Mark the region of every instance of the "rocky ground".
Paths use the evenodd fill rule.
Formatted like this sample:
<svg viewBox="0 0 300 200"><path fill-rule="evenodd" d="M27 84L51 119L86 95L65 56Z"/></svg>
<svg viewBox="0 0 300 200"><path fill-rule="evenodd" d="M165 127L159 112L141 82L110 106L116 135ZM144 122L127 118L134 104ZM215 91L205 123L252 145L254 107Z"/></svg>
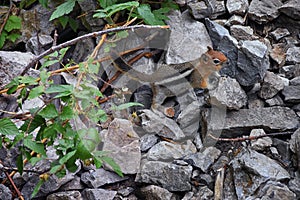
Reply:
<svg viewBox="0 0 300 200"><path fill-rule="evenodd" d="M60 199L116 199L132 200L139 199L183 200L218 199L266 199L291 200L300 198L300 80L300 0L251 0L230 0L184 1L178 0L181 9L170 13L168 23L171 31L167 37L164 31L159 33L163 40L151 45L166 51L160 61L169 64L177 64L191 61L199 57L210 46L222 52L228 57L228 61L221 70L218 86L212 90L194 90L186 80L175 84L157 86L155 101L159 105L157 109L150 109L149 103L152 93L151 88L137 81L132 81L130 76L122 76L112 84L116 87L127 87L136 93L126 98L146 104L146 109L138 111L140 122L128 118L128 112L113 112L113 119L99 131L103 140L102 149L111 152L111 156L116 160L125 176L121 178L107 168L95 169L93 165L87 166L79 162L77 173L70 173L62 179L52 176L42 187L36 198L49 200ZM0 51L0 85L6 84L14 77L20 74L35 54L39 54L40 48L35 46L36 38L34 34L29 34L32 26L24 24L24 33L18 45L5 46L6 51ZM38 180L38 175L27 172L21 175L15 174L14 182L28 200ZM77 61L81 61L96 48L91 39L76 44L69 57ZM49 34L56 27L41 17L39 22L41 29L40 41L45 51L53 40ZM121 41L118 45L119 51L132 48L145 40L138 35L142 33L131 32L125 42ZM154 60L144 58L132 66L144 72L153 72ZM1 149L0 158L13 166L17 151ZM0 199L11 199L12 192L6 185L0 184ZM49 170L49 161L43 161L32 167L27 164L26 168L41 171ZM114 67L108 63L104 63L102 72L111 78L115 71ZM1 110L11 110L13 107L8 98L1 97ZM98 30L103 21L88 19L94 30ZM82 10L89 9L93 3L87 1L79 3ZM19 48L22 43L26 43L26 52L7 51ZM36 5L38 16L51 15ZM31 9L20 13L25 18L35 12ZM72 84L72 79L66 73L62 76L67 83ZM24 102L30 107L42 102ZM267 134L270 136L254 139L250 138ZM112 103L107 101L104 107ZM49 149L49 158L53 152ZM32 69L31 74L38 73ZM168 43L166 47L161 43Z"/></svg>

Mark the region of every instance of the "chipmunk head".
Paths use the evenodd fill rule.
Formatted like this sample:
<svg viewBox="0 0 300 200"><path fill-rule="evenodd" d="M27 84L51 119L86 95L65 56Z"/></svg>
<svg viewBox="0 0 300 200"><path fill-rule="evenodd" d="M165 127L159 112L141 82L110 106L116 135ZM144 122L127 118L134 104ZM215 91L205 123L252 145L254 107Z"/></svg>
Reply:
<svg viewBox="0 0 300 200"><path fill-rule="evenodd" d="M213 61L214 65L215 63L216 69L217 70L219 71L221 69L223 62L224 64L227 60L227 58L222 52L213 50L209 45L208 48L207 46L208 50L206 53L206 54L210 56Z"/></svg>

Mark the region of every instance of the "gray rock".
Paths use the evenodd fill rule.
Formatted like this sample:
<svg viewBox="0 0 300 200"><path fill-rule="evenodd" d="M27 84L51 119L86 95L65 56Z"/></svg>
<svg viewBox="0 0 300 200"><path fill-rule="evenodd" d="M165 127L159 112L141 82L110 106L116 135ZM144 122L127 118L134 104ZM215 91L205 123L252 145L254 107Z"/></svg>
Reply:
<svg viewBox="0 0 300 200"><path fill-rule="evenodd" d="M286 63L289 64L296 64L300 63L300 54L299 56L300 47L291 47L287 50L286 55Z"/></svg>
<svg viewBox="0 0 300 200"><path fill-rule="evenodd" d="M194 18L198 20L201 19L208 17L213 19L217 18L217 16L224 14L225 14L226 10L224 1L222 0L216 0L198 1L188 0L187 3L187 5L190 11Z"/></svg>
<svg viewBox="0 0 300 200"><path fill-rule="evenodd" d="M278 28L276 29L270 33L271 36L277 41L278 41L284 37L289 36L290 34L289 30L285 28Z"/></svg>
<svg viewBox="0 0 300 200"><path fill-rule="evenodd" d="M112 172L107 171L102 168L100 168L93 171L85 172L81 174L81 181L87 185L92 188L97 188L104 185L118 182L128 179L126 178L127 177L123 178Z"/></svg>
<svg viewBox="0 0 300 200"><path fill-rule="evenodd" d="M167 23L171 28L171 33L168 47L166 57L166 64L174 64L183 63L187 62L192 61L198 58L207 51L207 46L212 46L212 44L204 24L194 20L190 17L188 11L182 14L178 11L172 11L170 15L168 15L169 19ZM193 51L189 50L193 49Z"/></svg>
<svg viewBox="0 0 300 200"><path fill-rule="evenodd" d="M83 199L79 191L63 191L65 192L60 192L54 193L48 196L47 195L47 200L83 200Z"/></svg>
<svg viewBox="0 0 300 200"><path fill-rule="evenodd" d="M281 67L285 64L286 56L285 52L286 44L282 43L277 43L279 44L273 44L272 47L270 54L270 56L276 63L277 64L274 66L272 67L276 69Z"/></svg>
<svg viewBox="0 0 300 200"><path fill-rule="evenodd" d="M147 155L147 159L150 160L157 160L162 161L171 162L176 159L178 159L186 155L194 153L198 150L196 148L190 140L187 140L186 144L175 144L164 141L162 141L152 147L149 151Z"/></svg>
<svg viewBox="0 0 300 200"><path fill-rule="evenodd" d="M139 169L141 156L139 136L137 134L134 130L130 121L122 119L115 118L110 124L108 128L108 132L104 134L103 139L103 151L109 151L109 156L113 158L116 163L120 166L121 170L124 174L132 174L137 173Z"/></svg>
<svg viewBox="0 0 300 200"><path fill-rule="evenodd" d="M284 106L284 103L281 97L279 96L281 95L278 95L274 96L274 97L270 99L266 99L265 103L266 102L268 106L272 107L273 106Z"/></svg>
<svg viewBox="0 0 300 200"><path fill-rule="evenodd" d="M299 149L300 145L300 128L296 130L291 137L291 140L289 142L291 151L295 154L296 157L294 165L298 167L299 169L300 165L300 147Z"/></svg>
<svg viewBox="0 0 300 200"><path fill-rule="evenodd" d="M199 129L200 109L200 104L196 101L194 101L185 108L182 111L179 115L176 121L179 125L179 126L186 136L195 136L197 133Z"/></svg>
<svg viewBox="0 0 300 200"><path fill-rule="evenodd" d="M241 87L238 82L234 79L229 77L221 77L217 88L209 92L210 96L210 103L213 105L220 105L218 104L225 105L228 109L232 109L237 110L241 108L247 104L247 96L245 92Z"/></svg>
<svg viewBox="0 0 300 200"><path fill-rule="evenodd" d="M119 189L118 189L117 193L123 196L124 197L129 196L134 190L135 192L135 188L131 187L127 187Z"/></svg>
<svg viewBox="0 0 300 200"><path fill-rule="evenodd" d="M291 192L287 186L279 182L271 181L269 181L259 190L258 195L252 195L255 196L257 198L264 200L272 199L273 200L288 200L297 199L296 195L292 191Z"/></svg>
<svg viewBox="0 0 300 200"><path fill-rule="evenodd" d="M226 6L229 13L232 14L244 15L248 9L249 5L249 4L248 0L229 0L226 2Z"/></svg>
<svg viewBox="0 0 300 200"><path fill-rule="evenodd" d="M291 156L290 146L289 142L279 139L275 138L273 138L273 139L273 144L272 146L276 147L277 150L279 154L281 159L284 163L288 165L290 164L290 160Z"/></svg>
<svg viewBox="0 0 300 200"><path fill-rule="evenodd" d="M139 193L139 195L140 199L149 200L154 200L152 199L159 200L176 200L180 198L175 194L172 193L165 189L155 185L150 185L145 187L140 188Z"/></svg>
<svg viewBox="0 0 300 200"><path fill-rule="evenodd" d="M264 138L260 138L256 140L251 140L251 148L254 150L261 151L271 146L272 144L272 139L269 137L262 137ZM262 129L252 129L250 133L250 137L253 136L255 136L266 135L265 131Z"/></svg>
<svg viewBox="0 0 300 200"><path fill-rule="evenodd" d="M250 4L248 14L249 18L255 21L260 24L269 22L273 20L279 16L280 14L278 10L282 3L280 0L269 1L267 0L252 0Z"/></svg>
<svg viewBox="0 0 300 200"><path fill-rule="evenodd" d="M300 195L300 179L298 178L293 178L295 179L291 179L288 184L289 189L293 191L296 195L298 198Z"/></svg>
<svg viewBox="0 0 300 200"><path fill-rule="evenodd" d="M284 96L284 101L290 103L300 103L300 89L299 85L292 85L288 86L284 87L284 88L282 92L282 93Z"/></svg>
<svg viewBox="0 0 300 200"><path fill-rule="evenodd" d="M241 49L238 53L237 68L236 78L241 85L246 86L250 86L255 84L256 83L261 81L270 65L268 55L268 50L266 45L261 42L257 40L253 41L243 41L241 45Z"/></svg>
<svg viewBox="0 0 300 200"><path fill-rule="evenodd" d="M158 161L147 161L141 166L141 170L140 174L141 178L141 182L153 184L158 184L162 186L164 188L172 192L173 191L189 191L191 188L190 179L192 172L192 167L190 166L181 166L169 163L162 162Z"/></svg>
<svg viewBox="0 0 300 200"><path fill-rule="evenodd" d="M191 165L201 169L203 172L207 172L210 167L215 161L220 156L221 152L220 150L214 147L207 147L203 152L199 152L194 154L189 155L185 157L184 156L184 161L185 161L191 164Z"/></svg>
<svg viewBox="0 0 300 200"><path fill-rule="evenodd" d="M284 89L284 80L272 72L267 71L263 80L262 86L259 93L259 96L264 99L269 99L273 97L280 91Z"/></svg>
<svg viewBox="0 0 300 200"><path fill-rule="evenodd" d="M297 86L295 85L300 85L300 76L298 77L296 77L291 80L290 81L290 85Z"/></svg>
<svg viewBox="0 0 300 200"><path fill-rule="evenodd" d="M283 73L285 77L291 79L295 77L300 76L300 64L295 64L297 65L293 65L283 66L282 69L281 67L279 71L282 75Z"/></svg>
<svg viewBox="0 0 300 200"><path fill-rule="evenodd" d="M230 28L230 32L232 36L238 40L253 40L258 39L258 37L253 35L255 34L254 33L253 29L249 26L236 25L232 25Z"/></svg>
<svg viewBox="0 0 300 200"><path fill-rule="evenodd" d="M146 151L148 150L155 145L158 141L158 137L153 134L147 134L143 135L140 139L141 145L141 151Z"/></svg>
<svg viewBox="0 0 300 200"><path fill-rule="evenodd" d="M268 180L280 181L289 179L290 177L289 173L276 162L268 157L253 150L249 149L242 149L242 151L232 160L230 164L233 169L233 174L235 186L236 193L239 199L243 199L249 197L254 194L257 189ZM248 183L251 182L251 184Z"/></svg>
<svg viewBox="0 0 300 200"><path fill-rule="evenodd" d="M2 184L0 184L0 199L4 199L2 200L8 199L12 199L12 194L9 188Z"/></svg>
<svg viewBox="0 0 300 200"><path fill-rule="evenodd" d="M273 132L278 131L292 130L296 129L299 124L298 118L293 110L287 107L279 107L277 106L273 107L264 108L248 109L241 109L238 111L232 111L227 113L224 125L223 127L219 127L220 124L216 120L206 122L210 117L210 110L208 110L208 115L204 119L204 123L207 127L208 130L215 131L222 130L222 133L227 135L236 137L238 133L239 134L248 133L251 129L263 128L264 130L273 131Z"/></svg>
<svg viewBox="0 0 300 200"><path fill-rule="evenodd" d="M285 2L279 9L279 11L296 20L300 20L300 8L299 1L297 0L289 0Z"/></svg>
<svg viewBox="0 0 300 200"><path fill-rule="evenodd" d="M24 69L30 62L34 57L35 56L31 53L15 52L17 51L12 52L6 51L0 51L0 61L1 59L0 68L0 88L9 83L12 79L21 74ZM9 68L6 66L10 66Z"/></svg>
<svg viewBox="0 0 300 200"><path fill-rule="evenodd" d="M229 27L233 25L244 25L246 20L245 17L243 17L238 15L234 15L232 16L225 22L225 26Z"/></svg>
<svg viewBox="0 0 300 200"><path fill-rule="evenodd" d="M83 199L94 200L113 200L117 193L117 191L106 190L104 189L99 188L97 189L86 189L82 191L82 195Z"/></svg>
<svg viewBox="0 0 300 200"><path fill-rule="evenodd" d="M69 182L65 184L60 187L60 190L64 191L75 190L79 190L84 189L84 185L81 182L81 181L80 177L76 176L75 175L74 179Z"/></svg>
<svg viewBox="0 0 300 200"><path fill-rule="evenodd" d="M150 110L143 110L143 114L141 115L142 119L142 125L144 129L145 130L150 133L154 133L164 137L173 139L174 140L180 140L184 138L185 136L183 132L180 128L176 122L169 118L168 118L162 114L159 116L160 115L154 113Z"/></svg>
<svg viewBox="0 0 300 200"><path fill-rule="evenodd" d="M74 179L74 174L70 173L71 174L68 174L62 178L59 178L55 175L51 175L47 181L43 183L43 184L40 189L39 193L48 194L52 192L56 191L63 185L69 182Z"/></svg>
<svg viewBox="0 0 300 200"><path fill-rule="evenodd" d="M48 49L52 46L53 40L53 38L51 36L47 35L39 35L37 40L37 36L34 36L30 38L26 44L26 50L35 54L36 55L38 55L44 51Z"/></svg>
<svg viewBox="0 0 300 200"><path fill-rule="evenodd" d="M211 166L213 167L211 167L214 172L217 173L217 172L220 168L224 168L229 162L229 158L227 156L221 155L223 156L220 156L216 162Z"/></svg>
<svg viewBox="0 0 300 200"><path fill-rule="evenodd" d="M87 39L79 41L76 43L75 48L72 53L72 59L77 63L82 62L82 60L86 60L88 56L92 53L95 47L95 44L94 39L90 38L87 38ZM84 32L80 32L79 35L80 36L87 33Z"/></svg>
<svg viewBox="0 0 300 200"><path fill-rule="evenodd" d="M190 199L193 200L206 200L213 199L213 191L212 191L206 186L202 186L202 188L201 186L196 194L194 194L194 196Z"/></svg>
<svg viewBox="0 0 300 200"><path fill-rule="evenodd" d="M221 70L221 74L225 74L231 77L235 77L236 75L236 63L238 54L238 50L237 45L238 47L238 42L235 38L230 35L228 30L222 26L215 22L207 18L206 17L205 21L209 34L213 42L213 45L214 49L217 49L225 54L228 59L226 63L223 66Z"/></svg>

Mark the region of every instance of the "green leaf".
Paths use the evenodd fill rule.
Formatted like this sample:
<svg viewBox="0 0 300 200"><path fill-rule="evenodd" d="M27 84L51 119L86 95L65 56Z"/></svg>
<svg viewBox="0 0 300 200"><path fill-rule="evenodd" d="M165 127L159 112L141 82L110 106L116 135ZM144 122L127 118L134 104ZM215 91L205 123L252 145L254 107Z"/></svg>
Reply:
<svg viewBox="0 0 300 200"><path fill-rule="evenodd" d="M136 1L130 1L130 2L115 4L112 5L107 7L103 10L104 9L100 10L96 10L96 12L105 13L107 13L105 17L110 17L114 14L122 10L129 9L133 7L138 7L139 5L140 4ZM97 16L99 16L103 15L101 14L99 15ZM94 16L96 15L97 17L96 13Z"/></svg>
<svg viewBox="0 0 300 200"><path fill-rule="evenodd" d="M141 4L137 9L138 13L143 19L146 24L153 25L165 25L163 21L156 18L154 14L153 14L151 10L150 5L146 4Z"/></svg>
<svg viewBox="0 0 300 200"><path fill-rule="evenodd" d="M96 18L103 18L107 17L107 14L103 12L102 13L99 9L98 12L99 13L94 14L93 17Z"/></svg>
<svg viewBox="0 0 300 200"><path fill-rule="evenodd" d="M133 106L142 106L143 108L144 105L140 103L132 102L127 102L129 103L120 104L122 105L115 106L110 109L115 110L121 110L126 109Z"/></svg>
<svg viewBox="0 0 300 200"><path fill-rule="evenodd" d="M0 36L0 49L3 47L7 36L7 32L3 30Z"/></svg>
<svg viewBox="0 0 300 200"><path fill-rule="evenodd" d="M25 146L30 149L37 153L42 154L40 155L46 156L46 153L44 148L44 144L40 143L42 142L33 141L32 138L28 137L29 138L25 138L24 141L24 146Z"/></svg>
<svg viewBox="0 0 300 200"><path fill-rule="evenodd" d="M104 122L108 121L107 120L107 115L105 111L101 109L100 108L97 112L97 115L99 119L99 121Z"/></svg>
<svg viewBox="0 0 300 200"><path fill-rule="evenodd" d="M17 91L18 87L18 85L13 85L15 86L10 87L7 92L7 94L12 94Z"/></svg>
<svg viewBox="0 0 300 200"><path fill-rule="evenodd" d="M7 37L6 39L11 40L9 41L15 42L21 35L18 33L10 33Z"/></svg>
<svg viewBox="0 0 300 200"><path fill-rule="evenodd" d="M65 108L64 106L60 115L61 120L73 119L72 118L74 117L74 113L72 108L69 106L65 106Z"/></svg>
<svg viewBox="0 0 300 200"><path fill-rule="evenodd" d="M105 8L114 4L119 0L98 0L100 4L101 7L104 8Z"/></svg>
<svg viewBox="0 0 300 200"><path fill-rule="evenodd" d="M45 181L41 179L40 179L38 183L36 185L31 195L31 198L34 198L37 194L39 191L39 190Z"/></svg>
<svg viewBox="0 0 300 200"><path fill-rule="evenodd" d="M57 93L68 92L72 92L73 90L73 86L69 85L51 85L50 87L46 89L45 93L51 94L52 93Z"/></svg>
<svg viewBox="0 0 300 200"><path fill-rule="evenodd" d="M45 87L41 85L41 86L36 87L31 90L30 91L29 96L28 94L28 99L32 99L37 97L41 95L41 93L42 95L45 89Z"/></svg>
<svg viewBox="0 0 300 200"><path fill-rule="evenodd" d="M128 31L124 30L125 31L120 31L116 33L117 37L120 38L127 38L129 34L128 35Z"/></svg>
<svg viewBox="0 0 300 200"><path fill-rule="evenodd" d="M51 72L47 72L46 70L41 70L40 75L41 82L44 84L46 84L47 80L50 76Z"/></svg>
<svg viewBox="0 0 300 200"><path fill-rule="evenodd" d="M123 176L120 166L110 157L105 156L101 157L101 159L102 160L112 167L112 168L119 176L123 177L124 175Z"/></svg>
<svg viewBox="0 0 300 200"><path fill-rule="evenodd" d="M33 77L29 76L22 76L24 77L20 77L19 82L22 83L32 85L36 85L37 83L36 79L37 81L37 79Z"/></svg>
<svg viewBox="0 0 300 200"><path fill-rule="evenodd" d="M89 63L88 66L89 73L94 74L98 74L100 66L100 65L98 62L97 64Z"/></svg>
<svg viewBox="0 0 300 200"><path fill-rule="evenodd" d="M42 68L44 68L55 64L59 62L60 61L56 59L54 60L48 60L43 63Z"/></svg>
<svg viewBox="0 0 300 200"><path fill-rule="evenodd" d="M103 164L103 162L99 159L95 157L94 158L94 163L97 169L101 168Z"/></svg>
<svg viewBox="0 0 300 200"><path fill-rule="evenodd" d="M35 115L35 116L33 120L29 119L25 121L25 122L20 128L20 130L25 131L23 132L28 131L26 132L30 133L36 129L37 128L42 126L46 124L45 120L42 116L38 115ZM27 127L30 126L29 128Z"/></svg>
<svg viewBox="0 0 300 200"><path fill-rule="evenodd" d="M31 157L30 160L31 165L33 166L38 162L44 159L43 157Z"/></svg>
<svg viewBox="0 0 300 200"><path fill-rule="evenodd" d="M59 60L62 60L69 48L70 47L66 47L59 50L60 57L59 55Z"/></svg>
<svg viewBox="0 0 300 200"><path fill-rule="evenodd" d="M61 164L64 164L71 158L75 155L76 151L75 149L74 151L72 151L68 153L59 160L60 165Z"/></svg>
<svg viewBox="0 0 300 200"><path fill-rule="evenodd" d="M69 18L69 22L68 20L70 26L74 32L76 32L79 26L77 21L72 18Z"/></svg>
<svg viewBox="0 0 300 200"><path fill-rule="evenodd" d="M92 157L92 156L90 152L90 150L89 152L82 141L77 145L77 147L76 156L82 160L88 159Z"/></svg>
<svg viewBox="0 0 300 200"><path fill-rule="evenodd" d="M24 164L23 163L23 157L21 152L17 157L16 162L17 168L19 173L22 175L23 171Z"/></svg>
<svg viewBox="0 0 300 200"><path fill-rule="evenodd" d="M57 7L55 11L52 14L49 20L50 21L51 21L62 16L66 14L69 14L73 9L75 5L75 2L78 0L68 0L68 1L64 3Z"/></svg>
<svg viewBox="0 0 300 200"><path fill-rule="evenodd" d="M94 151L97 146L100 142L100 136L97 129L93 128L89 128L88 130L82 129L78 131L78 133L82 143L82 145L84 145L86 150L90 152Z"/></svg>
<svg viewBox="0 0 300 200"><path fill-rule="evenodd" d="M2 118L4 119L0 119L0 134L7 135L17 135L19 133L19 129L17 127L11 120L7 118Z"/></svg>
<svg viewBox="0 0 300 200"><path fill-rule="evenodd" d="M50 174L54 174L58 172L61 168L63 166L60 165L56 165L52 167L51 168L49 172Z"/></svg>
<svg viewBox="0 0 300 200"><path fill-rule="evenodd" d="M48 105L39 112L39 116L40 115L45 118L52 119L50 118L54 118L58 116L58 113L56 109L54 104L50 104Z"/></svg>
<svg viewBox="0 0 300 200"><path fill-rule="evenodd" d="M67 24L68 24L69 20L69 17L67 16L62 16L58 18L59 21L63 28L64 29L65 29Z"/></svg>
<svg viewBox="0 0 300 200"><path fill-rule="evenodd" d="M17 16L13 15L9 16L9 17L5 26L4 29L5 30L8 32L9 32L15 29L21 29L21 18Z"/></svg>
<svg viewBox="0 0 300 200"><path fill-rule="evenodd" d="M49 7L48 6L48 0L39 0L39 3L45 8Z"/></svg>

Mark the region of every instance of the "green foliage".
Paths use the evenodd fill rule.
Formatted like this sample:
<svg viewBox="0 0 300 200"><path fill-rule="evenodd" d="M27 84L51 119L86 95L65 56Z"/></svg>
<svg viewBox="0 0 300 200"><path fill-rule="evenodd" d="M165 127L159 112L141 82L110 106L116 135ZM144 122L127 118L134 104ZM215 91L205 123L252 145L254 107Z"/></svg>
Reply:
<svg viewBox="0 0 300 200"><path fill-rule="evenodd" d="M17 17L19 16L11 15L8 19L0 36L0 50L4 45L6 40L10 40L11 42L15 42L21 35L20 36L21 22L21 18Z"/></svg>
<svg viewBox="0 0 300 200"><path fill-rule="evenodd" d="M54 12L52 14L49 20L51 21L65 15L70 13L73 9L77 0L67 0L67 1L58 6Z"/></svg>

